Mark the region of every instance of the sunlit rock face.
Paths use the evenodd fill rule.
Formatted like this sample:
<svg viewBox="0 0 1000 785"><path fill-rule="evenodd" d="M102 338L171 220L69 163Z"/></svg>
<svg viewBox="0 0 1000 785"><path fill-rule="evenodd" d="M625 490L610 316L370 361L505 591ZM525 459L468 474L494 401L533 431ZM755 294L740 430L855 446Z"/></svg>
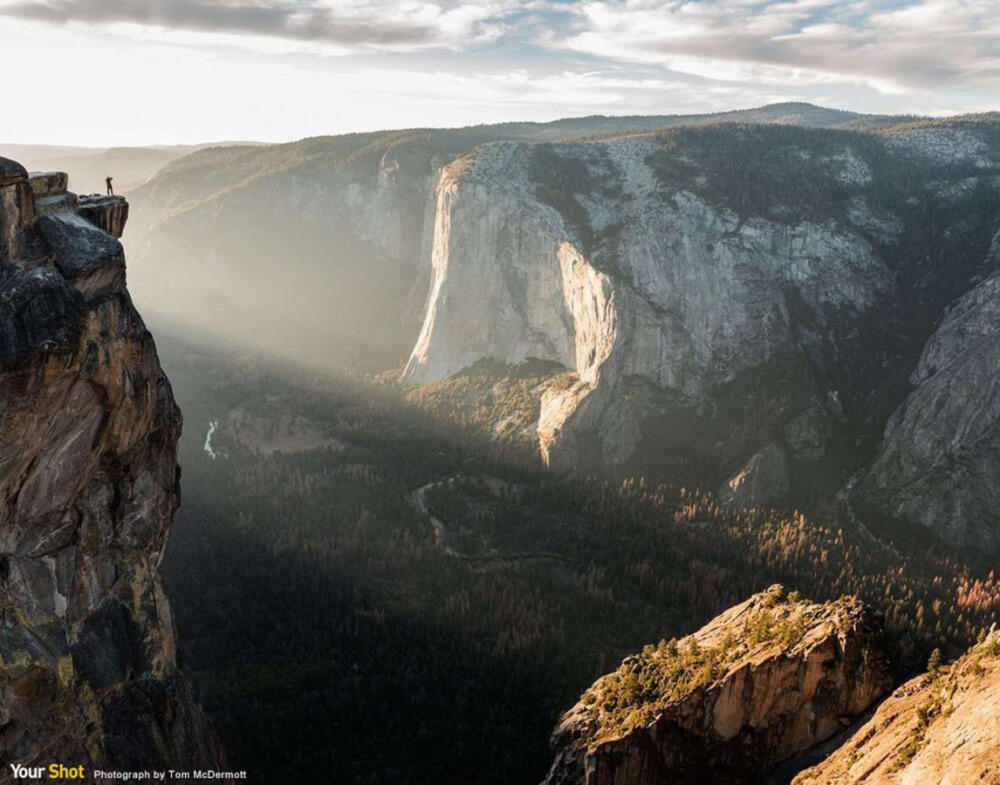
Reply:
<svg viewBox="0 0 1000 785"><path fill-rule="evenodd" d="M720 614L693 635L672 644L665 642L625 659L618 670L597 680L561 718L550 739L554 760L543 785L699 785L741 785L754 782L773 765L834 735L888 691L892 682L881 640L882 616L851 597L822 605L787 596L777 585Z"/></svg>
<svg viewBox="0 0 1000 785"><path fill-rule="evenodd" d="M1000 713L1000 630L994 628L984 639L949 667L920 675L900 687L880 705L872 717L822 763L798 774L792 785L901 785L991 783L1000 781L1000 725L996 720Z"/></svg>
<svg viewBox="0 0 1000 785"><path fill-rule="evenodd" d="M627 460L641 436L638 427L621 421L621 401L627 380L641 380L695 407L704 402L715 388L789 350L805 350L800 322L808 321L820 353L824 334L835 334L841 325L891 299L895 285L890 271L865 236L833 221L778 221L755 216L747 219L691 190L667 184L658 168L659 140L648 136L584 145L542 146L513 143L491 145L447 168L440 181L432 258L433 281L424 325L403 377L413 383L439 380L486 356L514 365L533 357L556 361L577 372L581 385L544 402L539 445L551 464L575 466L582 432L596 440L605 463ZM832 417L817 391L813 408L820 423Z"/></svg>
<svg viewBox="0 0 1000 785"><path fill-rule="evenodd" d="M31 177L4 159L0 164L0 397L0 742L4 762L56 760L91 766L221 767L224 755L176 667L174 626L157 569L179 499L176 447L182 421L152 341L125 288L124 257L119 241L80 215L63 173L47 173Z"/></svg>

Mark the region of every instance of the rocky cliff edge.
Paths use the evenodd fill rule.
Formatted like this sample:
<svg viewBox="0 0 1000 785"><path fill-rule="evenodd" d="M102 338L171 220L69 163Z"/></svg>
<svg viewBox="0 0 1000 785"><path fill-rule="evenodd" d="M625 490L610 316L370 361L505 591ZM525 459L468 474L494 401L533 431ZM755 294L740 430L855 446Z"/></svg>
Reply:
<svg viewBox="0 0 1000 785"><path fill-rule="evenodd" d="M221 767L223 752L176 667L174 625L157 569L179 500L176 448L182 420L149 334L126 291L124 253L118 238L128 212L123 199L81 200L68 191L65 173L29 174L12 160L0 159L0 759L0 779L11 775L7 763L42 764L52 760L92 767Z"/></svg>

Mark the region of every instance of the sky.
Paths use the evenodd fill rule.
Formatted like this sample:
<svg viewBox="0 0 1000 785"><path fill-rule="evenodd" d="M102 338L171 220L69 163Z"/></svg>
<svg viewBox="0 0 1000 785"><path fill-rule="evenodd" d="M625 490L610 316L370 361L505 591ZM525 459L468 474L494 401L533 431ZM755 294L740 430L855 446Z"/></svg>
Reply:
<svg viewBox="0 0 1000 785"><path fill-rule="evenodd" d="M1000 10L992 0L472 0L0 0L0 71L3 75L4 110L0 118L0 142L97 146L193 143L228 140L286 141L316 135L403 127L452 126L597 114L665 114L714 112L793 100L870 113L952 114L1000 109Z"/></svg>

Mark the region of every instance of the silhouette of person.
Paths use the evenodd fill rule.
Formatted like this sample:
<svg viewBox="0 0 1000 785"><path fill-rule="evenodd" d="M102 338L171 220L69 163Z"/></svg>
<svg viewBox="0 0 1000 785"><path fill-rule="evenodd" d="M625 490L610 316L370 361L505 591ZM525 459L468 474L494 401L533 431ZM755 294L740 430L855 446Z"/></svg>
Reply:
<svg viewBox="0 0 1000 785"><path fill-rule="evenodd" d="M113 190L112 183L113 177L109 176L106 179L107 195L114 195Z"/></svg>

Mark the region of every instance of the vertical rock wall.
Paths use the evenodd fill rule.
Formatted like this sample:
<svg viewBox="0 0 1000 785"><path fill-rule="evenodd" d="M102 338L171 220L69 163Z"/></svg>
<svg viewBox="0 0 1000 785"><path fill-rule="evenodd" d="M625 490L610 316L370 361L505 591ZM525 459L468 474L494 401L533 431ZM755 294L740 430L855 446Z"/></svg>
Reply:
<svg viewBox="0 0 1000 785"><path fill-rule="evenodd" d="M12 162L0 159L0 502L0 759L0 779L9 775L8 763L41 763L54 760L91 767L222 766L225 756L175 665L174 625L157 569L179 500L176 448L182 421L152 341L125 288L123 252L119 241L81 216L63 178L31 177Z"/></svg>
<svg viewBox="0 0 1000 785"><path fill-rule="evenodd" d="M860 510L875 510L905 522L931 528L944 540L990 552L1000 549L1000 272L995 272L951 305L925 347L921 359L910 379L915 388L890 417L878 456L858 486L853 498ZM1000 269L1000 233L996 235L985 268Z"/></svg>
<svg viewBox="0 0 1000 785"><path fill-rule="evenodd" d="M837 222L784 221L742 217L681 187L664 187L652 163L659 149L653 136L548 147L503 141L482 148L444 168L439 186L432 258L433 278L422 330L402 377L409 383L437 382L486 357L513 365L532 358L558 362L579 376L579 385L546 395L538 428L540 452L549 464L572 469L589 449L605 464L619 464L631 457L641 438L640 420L654 408L628 405L646 386L707 410L712 390L787 353L808 353L797 326L800 310L813 332L811 343L852 330L852 323L887 300L895 289L891 273L864 236ZM824 355L816 363L833 364Z"/></svg>

